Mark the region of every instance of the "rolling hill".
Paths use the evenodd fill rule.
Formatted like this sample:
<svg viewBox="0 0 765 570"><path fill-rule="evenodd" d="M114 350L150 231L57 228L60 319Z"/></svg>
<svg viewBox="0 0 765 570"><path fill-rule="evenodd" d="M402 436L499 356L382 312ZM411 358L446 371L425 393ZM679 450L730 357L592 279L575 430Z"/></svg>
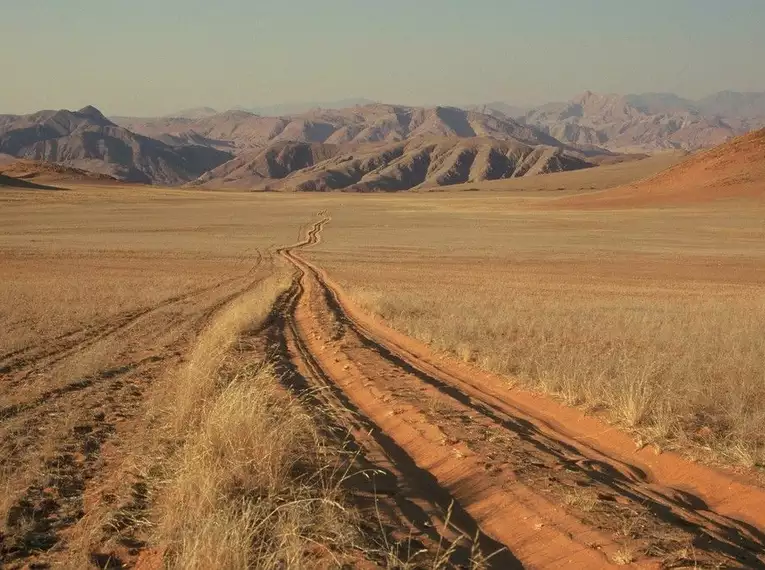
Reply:
<svg viewBox="0 0 765 570"><path fill-rule="evenodd" d="M56 163L32 160L18 160L0 166L0 172L16 179L43 183L58 182L76 182L80 183L87 182L99 183L118 182L116 178L108 175L85 170Z"/></svg>
<svg viewBox="0 0 765 570"><path fill-rule="evenodd" d="M559 200L557 206L588 207L611 207L658 206L747 197L765 198L765 128L734 139L710 150L699 152L677 165L645 180L632 184L611 189Z"/></svg>

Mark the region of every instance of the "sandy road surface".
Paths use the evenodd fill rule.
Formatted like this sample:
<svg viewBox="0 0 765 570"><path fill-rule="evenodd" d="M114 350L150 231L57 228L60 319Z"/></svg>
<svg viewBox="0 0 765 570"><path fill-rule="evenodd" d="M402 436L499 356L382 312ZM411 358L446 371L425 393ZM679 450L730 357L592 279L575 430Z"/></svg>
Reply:
<svg viewBox="0 0 765 570"><path fill-rule="evenodd" d="M378 471L373 484L380 499L375 508L400 525L400 536L409 536L425 545L461 535L470 538L454 554L454 562L463 562L480 549L494 568L597 568L616 564L646 567L698 567L765 568L765 492L735 476L683 461L673 454L637 453L630 438L579 412L509 390L502 380L430 352L427 348L358 312L329 277L297 252L318 242L329 217L324 217L309 229L304 243L279 251L297 270L294 284L277 306L277 322L271 340L288 361L292 388L312 395L335 410L327 419L334 431L345 430L367 462Z"/></svg>

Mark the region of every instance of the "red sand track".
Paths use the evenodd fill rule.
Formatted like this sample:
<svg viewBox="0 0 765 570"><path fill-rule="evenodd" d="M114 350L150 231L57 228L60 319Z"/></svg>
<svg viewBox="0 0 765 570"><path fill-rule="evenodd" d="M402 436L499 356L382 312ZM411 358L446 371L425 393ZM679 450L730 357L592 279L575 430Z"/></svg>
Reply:
<svg viewBox="0 0 765 570"><path fill-rule="evenodd" d="M445 357L359 312L326 273L297 254L298 249L318 243L326 218L312 226L305 241L280 253L298 270L292 290L277 309L284 321L282 342L309 389L321 388L322 400L335 408L334 420L344 424L372 464L384 466L387 479L382 484L408 530L442 529L445 510L454 502L451 532L477 538L484 555L506 548L489 561L492 568L601 568L616 563L652 567L692 567L765 568L765 491L730 474L688 462L670 452L659 455L648 449L636 452L634 442L618 430L542 397L508 388L503 379ZM582 505L577 499L583 492L594 498L594 505ZM407 511L407 506L417 505L416 517Z"/></svg>

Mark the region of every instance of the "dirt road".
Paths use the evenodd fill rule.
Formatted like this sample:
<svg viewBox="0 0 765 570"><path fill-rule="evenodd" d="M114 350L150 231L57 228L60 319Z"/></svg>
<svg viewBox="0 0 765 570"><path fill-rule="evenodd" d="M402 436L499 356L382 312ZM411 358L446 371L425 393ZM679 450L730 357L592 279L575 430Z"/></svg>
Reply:
<svg viewBox="0 0 765 570"><path fill-rule="evenodd" d="M364 515L362 524L371 537L386 538L379 551L408 559L416 552L415 563L430 568L434 559L448 558L458 566L482 559L489 568L600 568L617 564L653 568L765 568L765 492L744 478L688 462L671 453L637 450L629 436L580 412L511 387L502 379L440 354L361 313L323 270L306 260L300 251L318 243L331 220L322 215L298 244L278 251L296 269L291 288L279 298L268 324L251 332L267 355L275 359L288 388L317 403L312 410L328 436L344 442L355 462L345 483ZM93 505L106 501L139 522L146 514L146 492L129 480L126 495L113 492L127 474L123 463L133 450L126 449L141 421L142 404L153 381L179 364L195 336L219 309L249 290L273 268L259 266L244 274L99 322L0 355L0 473L11 487L3 489L8 513L4 534L0 534L0 567L59 566ZM118 529L126 566L148 545L123 529ZM94 553L91 562L106 568L115 559Z"/></svg>
<svg viewBox="0 0 765 570"><path fill-rule="evenodd" d="M510 389L504 380L445 357L367 317L356 309L330 277L298 252L319 242L329 218L324 216L308 230L306 240L279 253L297 269L293 286L277 305L275 323L270 333L273 350L282 354L284 372L292 389L309 395L332 411L323 413L330 432L345 434L370 468L376 517L392 528L391 537L408 538L425 547L461 536L465 537L451 555L455 563L493 554L487 565L494 568L599 568L614 564L647 567L686 567L765 568L765 491L733 475L687 462L673 454L637 450L629 437L591 417L533 395Z"/></svg>

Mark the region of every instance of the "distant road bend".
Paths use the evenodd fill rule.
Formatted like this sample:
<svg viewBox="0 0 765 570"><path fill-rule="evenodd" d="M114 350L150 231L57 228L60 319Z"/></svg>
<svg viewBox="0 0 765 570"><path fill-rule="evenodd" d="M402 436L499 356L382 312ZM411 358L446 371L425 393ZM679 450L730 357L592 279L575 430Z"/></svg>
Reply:
<svg viewBox="0 0 765 570"><path fill-rule="evenodd" d="M303 257L300 251L319 243L330 217L323 212L299 243L278 251L296 269L292 286L275 306L276 324L270 334L293 372L290 388L311 394L334 412L328 420L347 432L363 456L380 472L374 484L380 507L400 528L400 536L411 536L424 544L464 537L452 558L462 565L480 550L490 568L602 568L616 564L650 568L690 567L765 568L765 507L765 492L757 487L667 453L649 461L621 443L629 439L598 423L601 434L586 431L597 420L550 402L557 414L535 408L495 377L428 350L425 346L385 326L356 309L327 273Z"/></svg>

